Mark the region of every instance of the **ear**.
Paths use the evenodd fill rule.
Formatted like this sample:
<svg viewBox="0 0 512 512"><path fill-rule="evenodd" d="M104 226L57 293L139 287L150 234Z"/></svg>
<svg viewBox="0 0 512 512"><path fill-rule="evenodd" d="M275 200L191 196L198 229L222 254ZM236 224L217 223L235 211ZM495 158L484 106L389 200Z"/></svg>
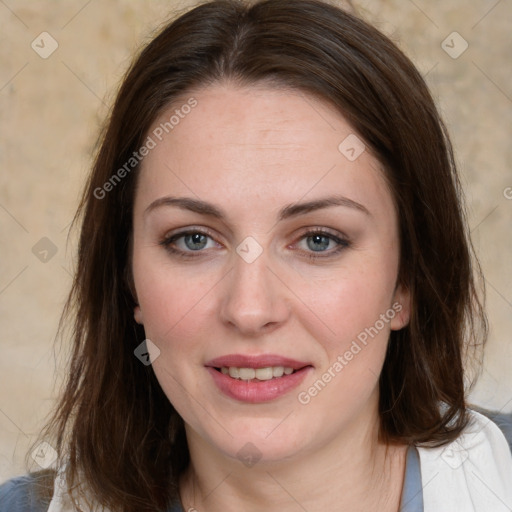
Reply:
<svg viewBox="0 0 512 512"><path fill-rule="evenodd" d="M393 303L392 308L396 313L390 323L391 330L399 330L408 325L410 319L411 301L410 291L402 285L397 285L393 299Z"/></svg>
<svg viewBox="0 0 512 512"><path fill-rule="evenodd" d="M141 325L143 325L143 315L141 309L139 305L136 305L134 309L134 318L137 323Z"/></svg>

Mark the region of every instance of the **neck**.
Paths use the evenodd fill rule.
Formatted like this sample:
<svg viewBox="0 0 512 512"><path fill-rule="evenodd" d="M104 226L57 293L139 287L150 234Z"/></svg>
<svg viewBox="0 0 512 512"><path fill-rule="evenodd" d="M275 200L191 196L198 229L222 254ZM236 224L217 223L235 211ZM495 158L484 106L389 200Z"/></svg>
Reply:
<svg viewBox="0 0 512 512"><path fill-rule="evenodd" d="M405 467L406 447L402 445L387 445L378 441L378 417L366 423L358 421L322 446L295 454L287 460L273 461L262 459L251 467L246 467L238 460L221 453L187 427L187 435L192 463L182 477L180 483L182 502L185 510L196 510L200 512L222 512L229 510L290 512L300 510L378 510L382 512L398 512Z"/></svg>

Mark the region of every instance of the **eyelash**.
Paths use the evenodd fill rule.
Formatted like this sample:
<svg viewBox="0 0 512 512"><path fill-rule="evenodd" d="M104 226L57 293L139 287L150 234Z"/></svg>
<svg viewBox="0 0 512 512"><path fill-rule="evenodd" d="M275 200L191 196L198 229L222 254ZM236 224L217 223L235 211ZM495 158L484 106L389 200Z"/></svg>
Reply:
<svg viewBox="0 0 512 512"><path fill-rule="evenodd" d="M339 237L327 230L320 228L303 233L299 238L298 241L317 235L324 236L338 244L336 248L330 251L325 254L324 251L319 251L318 253L312 252L301 251L305 257L311 260L315 260L333 257L351 245L348 239ZM165 250L174 255L184 259L196 258L202 256L198 253L204 252L202 250L194 251L183 251L172 246L175 241L188 235L199 234L207 236L213 240L213 236L209 231L201 229L193 229L173 234L163 239L159 244L165 248Z"/></svg>
<svg viewBox="0 0 512 512"><path fill-rule="evenodd" d="M333 257L337 255L342 251L350 246L350 241L346 238L342 238L333 234L327 230L323 229L317 229L315 230L309 231L301 235L299 241L306 239L313 236L318 235L324 236L338 245L334 249L329 251L320 251L317 253L313 252L315 251L307 252L304 254L308 259L313 260L317 260L321 258L328 258Z"/></svg>
<svg viewBox="0 0 512 512"><path fill-rule="evenodd" d="M194 258L202 256L199 253L204 251L183 251L172 246L173 243L177 240L188 235L199 234L207 236L212 239L214 239L212 235L209 231L200 229L190 229L172 235L163 239L159 245L163 246L170 254L177 256L184 259Z"/></svg>

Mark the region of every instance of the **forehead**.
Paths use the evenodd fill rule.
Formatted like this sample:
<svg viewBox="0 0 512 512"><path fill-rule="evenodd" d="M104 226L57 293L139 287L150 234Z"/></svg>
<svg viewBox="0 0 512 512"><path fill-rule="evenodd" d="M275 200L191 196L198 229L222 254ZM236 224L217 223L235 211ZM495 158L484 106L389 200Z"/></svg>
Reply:
<svg viewBox="0 0 512 512"><path fill-rule="evenodd" d="M156 145L144 159L139 180L139 199L148 202L165 193L195 196L225 203L228 196L233 206L254 205L251 199L290 203L304 198L313 199L328 192L348 195L355 201L372 203L371 208L383 211L393 206L379 163L370 153L349 123L330 105L300 91L261 87L238 87L228 84L217 84L191 93L169 107L153 124L148 133Z"/></svg>

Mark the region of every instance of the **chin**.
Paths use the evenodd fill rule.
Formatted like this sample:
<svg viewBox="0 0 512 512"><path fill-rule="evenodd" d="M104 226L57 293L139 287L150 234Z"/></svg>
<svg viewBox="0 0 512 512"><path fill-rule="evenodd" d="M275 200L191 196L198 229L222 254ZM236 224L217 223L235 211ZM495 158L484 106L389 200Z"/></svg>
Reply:
<svg viewBox="0 0 512 512"><path fill-rule="evenodd" d="M267 417L258 419L252 418L242 418L237 421L232 421L224 424L227 431L211 433L205 432L206 436L210 438L209 442L227 456L239 460L248 466L255 463L274 463L292 458L305 449L309 444L305 436L305 429L297 424L297 419L284 414L278 417Z"/></svg>

